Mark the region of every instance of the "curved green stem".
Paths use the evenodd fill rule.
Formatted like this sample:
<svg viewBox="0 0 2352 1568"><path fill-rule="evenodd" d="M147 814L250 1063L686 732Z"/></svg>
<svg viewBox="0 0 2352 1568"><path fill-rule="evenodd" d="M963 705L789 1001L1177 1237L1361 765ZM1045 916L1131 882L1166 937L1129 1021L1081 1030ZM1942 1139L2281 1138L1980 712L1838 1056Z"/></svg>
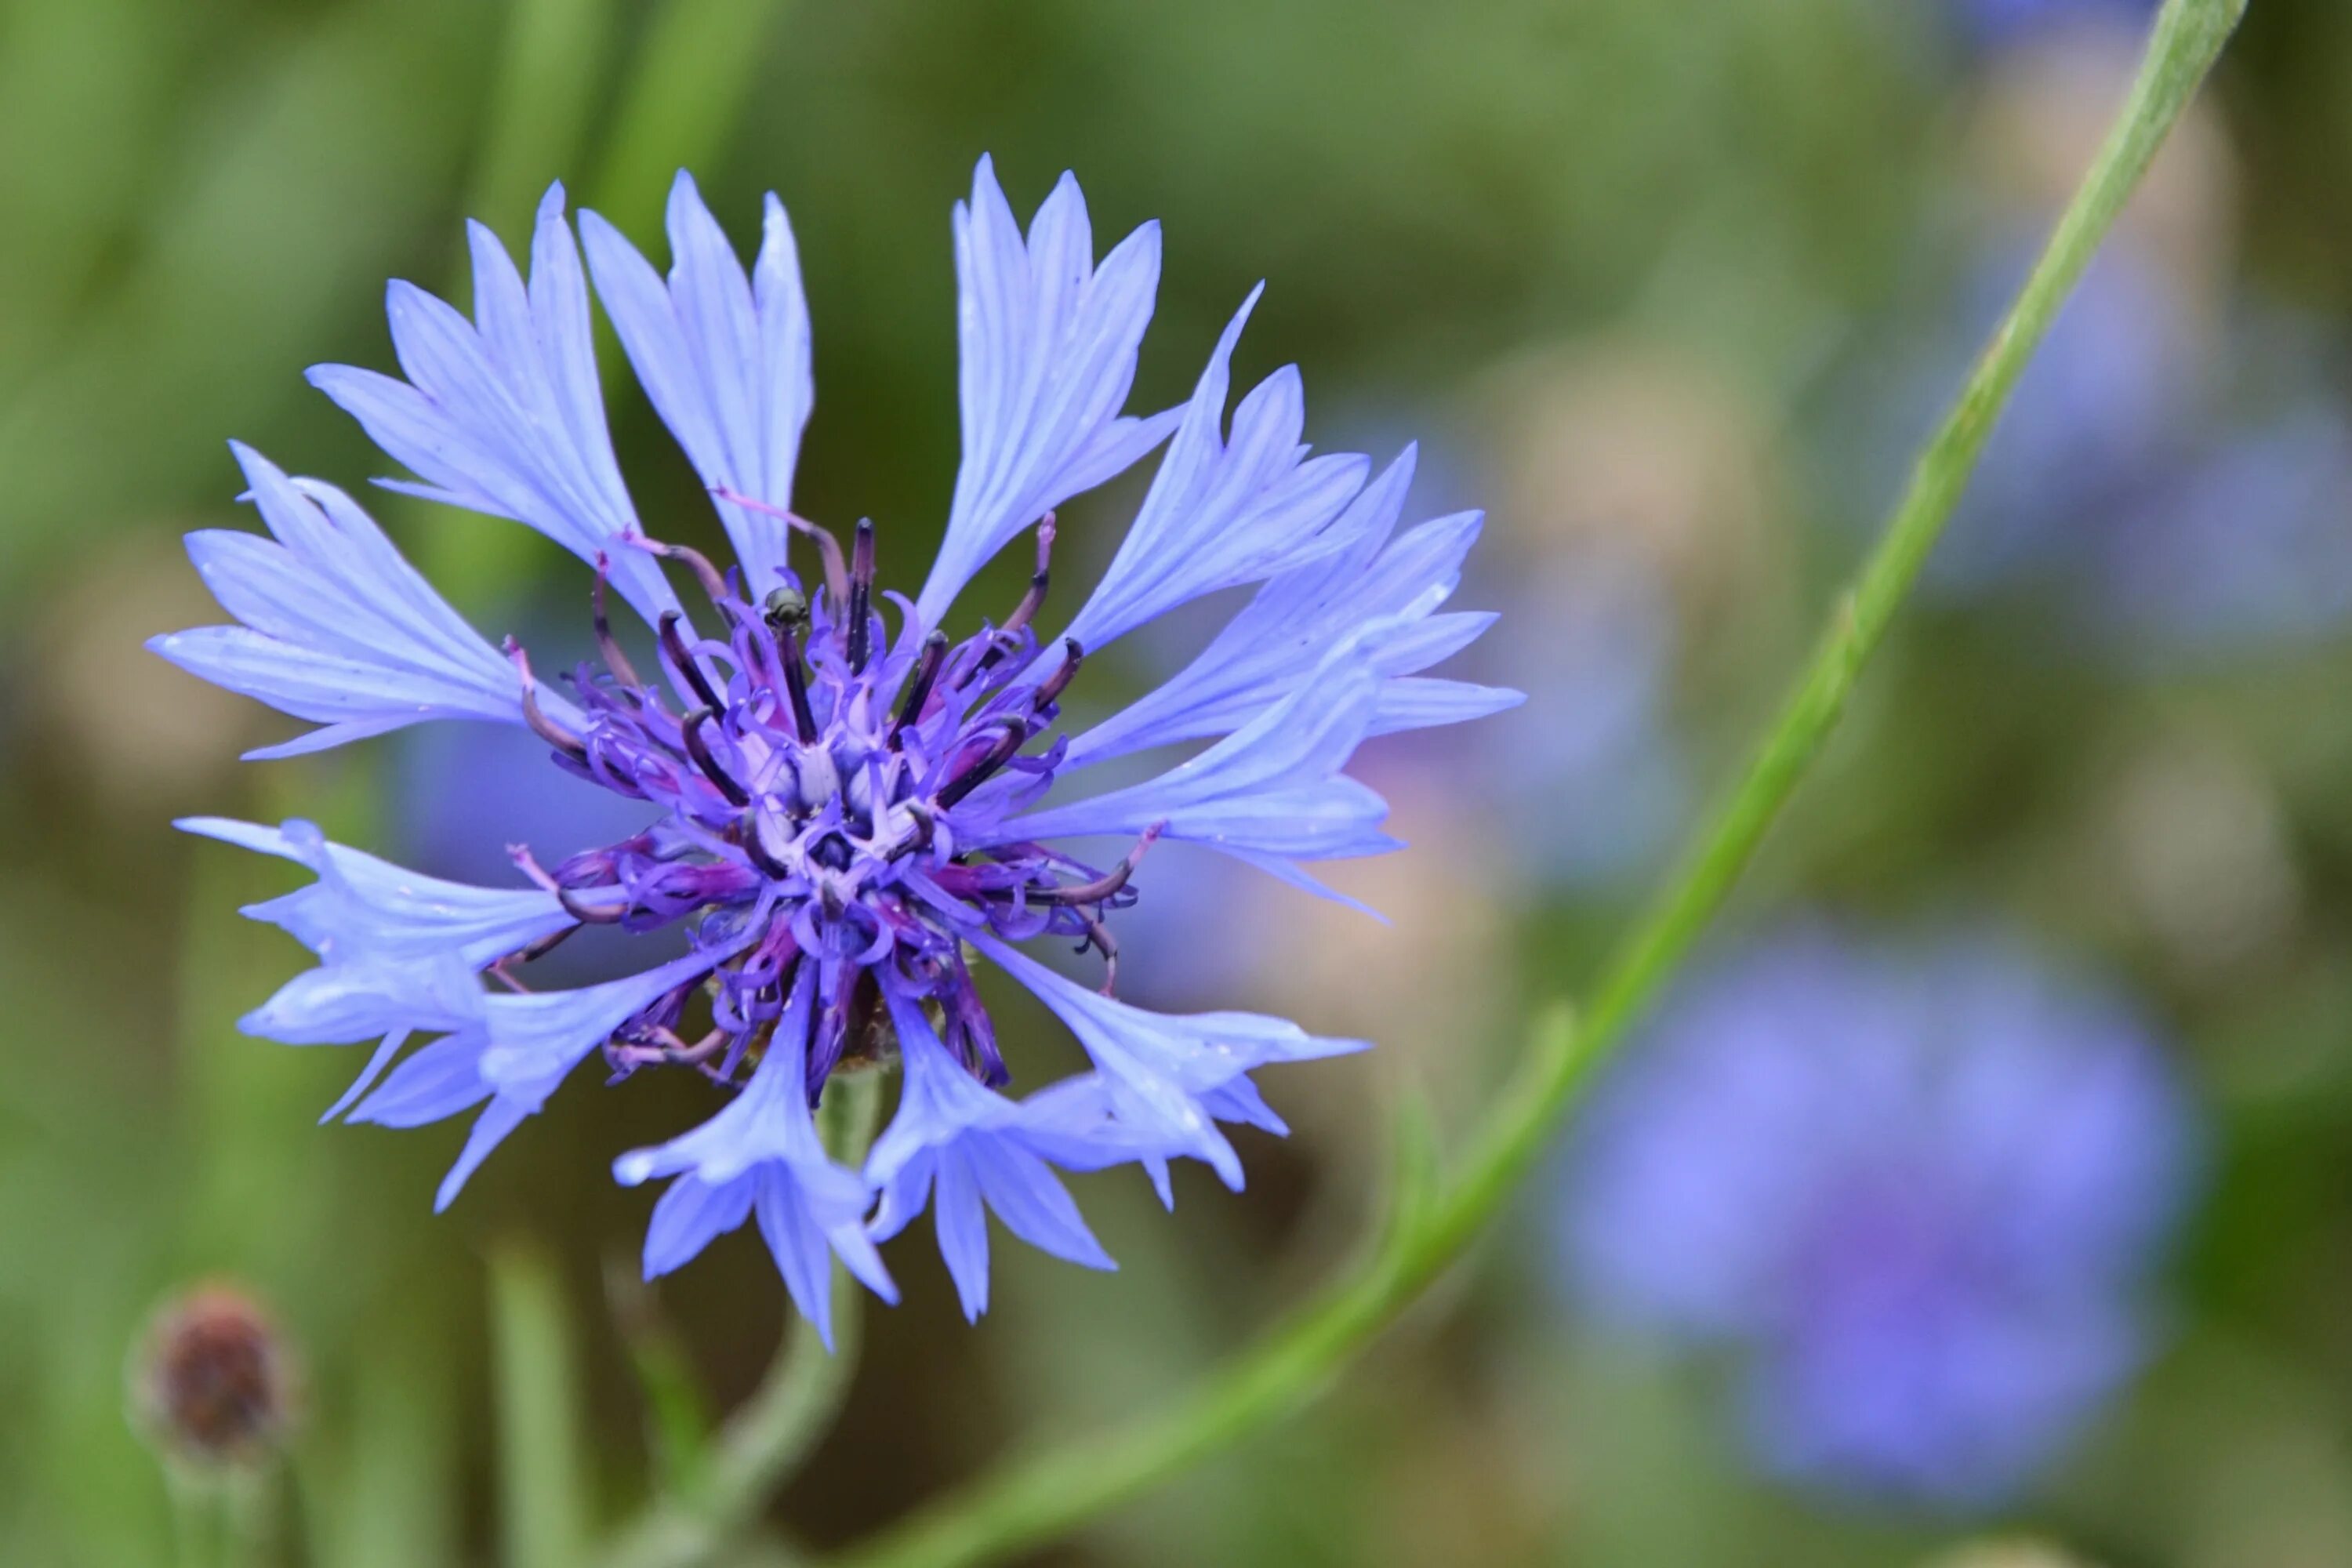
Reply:
<svg viewBox="0 0 2352 1568"><path fill-rule="evenodd" d="M1976 363L1955 405L1923 454L1877 547L1835 611L1812 657L1738 784L1704 826L1679 868L1607 967L1580 1023L1560 1012L1541 1022L1522 1072L1474 1140L1451 1184L1407 1173L1390 1227L1364 1261L1192 1394L1125 1427L1046 1450L965 1487L834 1562L835 1568L954 1568L992 1561L1054 1538L1312 1400L1344 1363L1468 1247L1541 1153L1595 1068L1622 1043L1627 1028L1710 921L1835 726L1856 680L1948 521L2018 376L2244 10L2244 0L2167 0L2127 104L2025 285Z"/></svg>

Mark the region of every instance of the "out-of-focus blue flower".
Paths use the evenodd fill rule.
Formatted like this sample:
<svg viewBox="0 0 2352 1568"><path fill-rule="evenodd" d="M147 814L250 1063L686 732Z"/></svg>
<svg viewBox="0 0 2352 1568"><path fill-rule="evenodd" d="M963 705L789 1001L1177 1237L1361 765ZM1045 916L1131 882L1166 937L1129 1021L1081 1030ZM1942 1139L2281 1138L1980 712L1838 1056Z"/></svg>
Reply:
<svg viewBox="0 0 2352 1568"><path fill-rule="evenodd" d="M2161 0L1948 0L1948 8L1971 42L1982 47L2003 47L2063 30L2086 26L2144 27L2157 12Z"/></svg>
<svg viewBox="0 0 2352 1568"><path fill-rule="evenodd" d="M2313 395L2254 426L2224 433L2191 461L2167 474L2164 485L2100 532L2089 611L2118 649L2162 658L2257 650L2339 630L2352 618L2352 408Z"/></svg>
<svg viewBox="0 0 2352 1568"><path fill-rule="evenodd" d="M2190 1111L2161 1049L2127 1005L2007 941L1980 934L1907 947L1868 946L1810 927L1775 936L1691 979L1600 1093L1571 1152L1559 1222L1570 1279L1580 1297L1607 1321L1734 1350L1744 1369L1748 1430L1759 1458L1776 1473L1848 1495L1959 1510L1995 1505L2029 1482L2139 1364L2147 1344L2145 1285L2180 1208L2193 1163Z"/></svg>
<svg viewBox="0 0 2352 1568"><path fill-rule="evenodd" d="M1477 718L1517 702L1516 693L1423 674L1480 635L1492 616L1444 612L1479 522L1474 513L1400 528L1414 459L1309 455L1297 370L1279 369L1228 409L1231 357L1257 292L1233 317L1186 405L1141 417L1123 413L1157 287L1160 234L1147 224L1097 262L1083 196L1066 174L1024 235L985 159L954 215L964 449L939 555L918 597L877 602L871 524L843 542L791 511L791 484L814 394L795 239L774 196L748 270L683 174L671 193L667 278L593 213L570 222L560 186L540 206L527 279L487 229L473 227L474 318L405 283L389 291L399 375L327 365L310 378L418 479L391 487L528 524L593 565L595 658L545 686L519 646L494 650L407 564L348 495L236 448L268 536L208 531L189 544L233 625L158 637L156 651L205 679L325 726L268 754L313 750L439 718L493 721L533 736L572 786L600 788L632 815L604 847L578 846L576 813L540 817L516 866L529 886L500 892L422 878L319 839L314 829L192 821L190 828L311 866L320 887L251 911L288 925L322 961L247 1021L289 1044L377 1039L352 1118L403 1127L481 1110L440 1202L585 1058L601 1052L617 1079L655 1065L698 1071L719 1100L703 1126L615 1163L625 1184L670 1177L646 1240L648 1275L680 1266L715 1237L755 1219L800 1310L826 1331L832 1256L886 1299L896 1293L872 1243L936 1205L941 1247L969 1313L986 1303L985 1208L1033 1244L1085 1264L1108 1265L1050 1170L1140 1163L1165 1194L1171 1158L1199 1157L1238 1189L1242 1167L1219 1122L1283 1130L1248 1076L1262 1067L1360 1047L1255 1014L1156 1015L1118 1001L1111 916L1136 901L1129 877L1154 839L1188 840L1316 892L1304 863L1391 850L1382 799L1344 772L1364 738ZM736 566L645 536L611 448L592 342L590 279L640 381L713 497ZM1257 591L1196 660L1135 705L1076 736L1058 734L1061 698L1087 658L1156 617L1228 589ZM1040 637L1056 508L1168 447L1127 537L1062 634ZM995 1093L1010 1078L966 958L978 952L1033 989L1077 1037L1089 1068L1023 1102ZM908 1070L898 1110L861 1170L834 1163L811 1115L835 1068L889 1050L894 1028ZM684 956L580 990L533 991L517 970L587 925L685 938ZM941 626L971 576L1033 526L1037 562L1028 592L1003 620L953 640ZM1010 942L1074 937L1107 960L1101 994L1040 967ZM609 589L651 625L656 649L642 675L607 624ZM1192 754L1116 788L1087 776L1102 761L1181 744ZM1065 844L1107 837L1134 846L1109 860ZM789 563L798 534L819 563L806 583ZM697 582L705 604L689 611L668 573ZM392 1065L410 1037L442 1037Z"/></svg>
<svg viewBox="0 0 2352 1568"><path fill-rule="evenodd" d="M2132 664L2259 651L2336 631L2352 619L2352 409L2330 388L2321 330L2303 322L2282 327L2246 311L2221 331L2203 332L2161 278L2155 258L2121 243L2100 254L2024 374L1927 574L1929 591L1955 598L2036 587L2059 599L2067 645ZM1953 319L1970 331L1993 321L2024 264L2007 260L1978 268ZM1939 341L1910 371L1905 418L1920 416L1965 355L1966 331ZM2253 415L2228 415L2233 398L2255 406Z"/></svg>
<svg viewBox="0 0 2352 1568"><path fill-rule="evenodd" d="M2098 556L2100 533L2141 507L2187 447L2197 423L2206 367L2201 348L2149 259L2120 243L2100 252L2023 373L1929 568L1929 585L1946 592L1969 593L2026 574L2080 569ZM1950 316L1956 331L1920 363L1915 405L1930 416L1949 392L1955 370L1997 321L2031 262L2031 252L2020 247L1974 268Z"/></svg>

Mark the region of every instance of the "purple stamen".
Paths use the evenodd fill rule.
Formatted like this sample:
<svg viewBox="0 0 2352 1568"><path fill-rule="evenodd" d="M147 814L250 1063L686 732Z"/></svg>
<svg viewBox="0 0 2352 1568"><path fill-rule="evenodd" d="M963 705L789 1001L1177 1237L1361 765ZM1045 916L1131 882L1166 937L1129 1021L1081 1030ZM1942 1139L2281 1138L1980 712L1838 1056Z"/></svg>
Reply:
<svg viewBox="0 0 2352 1568"><path fill-rule="evenodd" d="M630 544L660 559L678 561L688 567L713 605L723 609L736 602L724 576L709 558L700 552L690 547L662 542L634 534L629 540Z"/></svg>
<svg viewBox="0 0 2352 1568"><path fill-rule="evenodd" d="M683 724L684 744L698 769L718 789L730 805L740 807L750 804L751 795L725 769L711 752L703 733L704 726L717 716L715 709L704 707L687 716Z"/></svg>
<svg viewBox="0 0 2352 1568"><path fill-rule="evenodd" d="M782 662L797 739L804 746L815 744L817 729L809 698L797 630L788 626L781 637Z"/></svg>
<svg viewBox="0 0 2352 1568"><path fill-rule="evenodd" d="M1028 587L992 640L977 668L986 672L1011 650L1020 634L1026 628L1045 604L1051 580L1050 557L1056 532L1055 516L1049 510L1038 524L1035 565Z"/></svg>
<svg viewBox="0 0 2352 1568"><path fill-rule="evenodd" d="M547 717L537 700L537 685L525 650L513 637L507 638L506 650L518 673L520 688L520 706L528 726L549 744L575 762L585 763L588 754L583 739Z"/></svg>
<svg viewBox="0 0 2352 1568"><path fill-rule="evenodd" d="M862 672L868 658L870 637L871 590L875 573L875 527L870 518L860 520L856 531L850 573L846 651L849 668L853 674Z"/></svg>
<svg viewBox="0 0 2352 1568"><path fill-rule="evenodd" d="M593 619L595 639L601 658L606 668L623 688L638 688L644 684L613 634L608 616L608 590L609 559L601 552L596 558L596 572L592 595Z"/></svg>
<svg viewBox="0 0 2352 1568"><path fill-rule="evenodd" d="M711 492L716 498L761 515L775 518L817 542L824 566L828 591L835 605L845 604L848 591L848 574L838 540L831 531L789 510L753 499L726 488L713 486Z"/></svg>
<svg viewBox="0 0 2352 1568"><path fill-rule="evenodd" d="M681 616L676 609L662 613L657 626L657 641L672 669L693 691L704 707L718 710L726 706L686 643L679 629Z"/></svg>
<svg viewBox="0 0 2352 1568"><path fill-rule="evenodd" d="M943 632L935 630L928 635L922 646L918 663L888 733L887 743L892 751L900 748L903 731L909 722L919 720L930 694L945 657L949 640Z"/></svg>
<svg viewBox="0 0 2352 1568"><path fill-rule="evenodd" d="M1063 642L1065 659L1061 666L1045 679L1036 689L1032 700L1033 709L1041 712L1055 703L1076 676L1085 658L1085 650L1077 639L1066 637Z"/></svg>

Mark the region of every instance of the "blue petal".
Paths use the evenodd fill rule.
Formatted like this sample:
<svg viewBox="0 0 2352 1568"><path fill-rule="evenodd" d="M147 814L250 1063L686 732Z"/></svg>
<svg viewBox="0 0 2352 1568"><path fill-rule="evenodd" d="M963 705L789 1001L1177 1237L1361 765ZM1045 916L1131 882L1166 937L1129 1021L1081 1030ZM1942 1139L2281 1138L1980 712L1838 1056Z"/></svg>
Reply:
<svg viewBox="0 0 2352 1568"><path fill-rule="evenodd" d="M179 829L303 863L320 880L299 890L247 908L247 916L278 925L322 958L456 956L475 969L574 923L554 895L535 888L495 890L425 876L359 850L329 842L310 822L292 818L277 829L214 816L177 820Z"/></svg>
<svg viewBox="0 0 2352 1568"><path fill-rule="evenodd" d="M886 990L900 1047L905 1081L897 1112L869 1154L865 1175L883 1194L883 1205L869 1230L879 1238L893 1235L919 1213L929 1192L941 1250L969 1318L976 1318L986 1307L988 1248L983 1211L992 1207L1017 1237L1055 1256L1095 1268L1116 1267L1084 1223L1076 1205L1039 1152L1052 1144L1034 1138L1031 1111L985 1088L947 1052L919 1003Z"/></svg>
<svg viewBox="0 0 2352 1568"><path fill-rule="evenodd" d="M1010 819L977 843L1103 835L1136 835L1159 823L1165 836L1265 857L1329 858L1385 852L1397 843L1378 830L1388 808L1375 791L1340 773L1377 710L1379 682L1349 661L1345 649L1279 703L1198 756L1141 784Z"/></svg>
<svg viewBox="0 0 2352 1568"><path fill-rule="evenodd" d="M1328 531L1339 542L1333 552L1274 576L1186 668L1144 698L1073 741L1063 771L1154 746L1233 732L1296 689L1336 647L1376 622L1386 626L1363 647L1367 666L1384 681L1370 734L1477 717L1468 698L1449 708L1431 700L1434 694L1402 680L1462 649L1493 623L1491 615L1432 615L1458 583L1462 563L1479 532L1479 514L1465 513L1427 522L1391 539L1415 466L1416 453L1410 447L1365 489Z"/></svg>
<svg viewBox="0 0 2352 1568"><path fill-rule="evenodd" d="M1260 580L1339 549L1349 541L1341 519L1370 472L1369 459L1354 455L1308 458L1300 439L1304 424L1303 390L1295 366L1277 371L1244 398L1234 416L1229 441L1222 435L1231 353L1259 292L1254 289L1218 342L1135 521L1096 590L1066 632L1091 651L1179 605L1223 588Z"/></svg>
<svg viewBox="0 0 2352 1568"><path fill-rule="evenodd" d="M581 214L582 240L597 291L646 393L707 486L789 510L800 441L814 402L809 323L796 248L784 208L772 194L766 198L763 244L750 278L688 174L681 170L673 185L667 216L672 261L667 284L618 231L593 211ZM719 514L757 600L786 567L789 528L782 519L720 500Z"/></svg>
<svg viewBox="0 0 2352 1568"><path fill-rule="evenodd" d="M491 995L485 999L489 1028L480 1064L483 1079L503 1095L528 1100L534 1110L570 1071L632 1016L670 991L701 978L729 954L729 950L709 949L691 952L635 975L572 991Z"/></svg>
<svg viewBox="0 0 2352 1568"><path fill-rule="evenodd" d="M976 1321L987 1305L989 1248L985 1212L978 1183L963 1161L951 1152L941 1159L937 1173L933 1202L939 1246L968 1321Z"/></svg>
<svg viewBox="0 0 2352 1568"><path fill-rule="evenodd" d="M320 1117L320 1124L323 1125L341 1116L372 1089L408 1039L410 1031L404 1029L385 1034L368 1061L346 1089Z"/></svg>
<svg viewBox="0 0 2352 1568"><path fill-rule="evenodd" d="M742 1188L796 1306L832 1346L829 1258L837 1252L853 1274L886 1300L895 1303L898 1293L864 1226L872 1190L858 1173L834 1163L823 1149L804 1092L806 1038L814 997L805 965L767 1051L745 1087L708 1121L667 1143L625 1153L614 1165L616 1180L632 1186L666 1174L709 1190L688 1199L664 1198L698 1215L721 1194ZM683 1263L712 1237L742 1223L747 1205L729 1194L723 1212L730 1221L689 1224L677 1215L649 1230L645 1265L649 1278Z"/></svg>
<svg viewBox="0 0 2352 1568"><path fill-rule="evenodd" d="M538 210L528 288L496 237L479 224L468 226L474 269L475 321L415 287L396 281L388 290L387 313L405 381L348 366L322 365L309 373L312 383L361 423L379 447L420 477L422 483L387 481L389 488L525 523L590 562L607 555L614 585L650 620L677 602L651 557L625 543L639 528L613 453L595 369L587 291L558 185L551 186Z"/></svg>
<svg viewBox="0 0 2352 1568"><path fill-rule="evenodd" d="M501 1096L494 1097L476 1121L458 1157L436 1190L435 1212L444 1212L453 1203L472 1173L484 1163L499 1142L538 1108Z"/></svg>
<svg viewBox="0 0 2352 1568"><path fill-rule="evenodd" d="M1063 1260L1102 1270L1115 1270L1116 1264L1093 1235L1071 1196L1044 1158L1021 1142L995 1140L969 1142L957 1152L960 1158L968 1162L988 1205L1011 1232L1030 1245Z"/></svg>
<svg viewBox="0 0 2352 1568"><path fill-rule="evenodd" d="M553 896L538 889L487 889L421 876L360 851L330 843L314 825L295 818L276 828L217 818L190 818L176 824L183 829L303 863L319 879L302 889L246 908L247 917L278 925L320 958L319 966L297 975L238 1023L247 1033L289 1044L351 1044L374 1038L382 1041L359 1077L320 1120L339 1116L374 1082L411 1033L480 1032L488 1019L476 973L483 965L574 923ZM466 1090L421 1119L449 1115L481 1098L469 1064ZM415 1094L425 1069L417 1069L397 1100Z"/></svg>
<svg viewBox="0 0 2352 1568"><path fill-rule="evenodd" d="M287 755L438 717L522 722L518 674L406 563L367 514L341 491L316 481L292 479L251 448L231 444L272 538L233 531L200 530L186 540L191 558L216 599L242 626L208 627L161 636L147 644L154 652L205 679L331 728L256 755Z"/></svg>
<svg viewBox="0 0 2352 1568"><path fill-rule="evenodd" d="M1367 737L1469 721L1517 708L1526 701L1525 694L1517 690L1441 679L1407 677L1383 681Z"/></svg>
<svg viewBox="0 0 2352 1568"><path fill-rule="evenodd" d="M1174 1016L1151 1013L1107 997L1054 973L992 937L974 931L967 939L1035 994L1068 1026L1097 1066L1115 1119L1143 1131L1149 1142L1208 1162L1232 1189L1243 1184L1238 1157L1214 1124L1215 1116L1204 1099L1217 1096L1247 1072L1272 1062L1310 1059L1368 1048L1368 1042L1311 1037L1287 1020L1240 1011Z"/></svg>
<svg viewBox="0 0 2352 1568"><path fill-rule="evenodd" d="M405 1128L436 1121L483 1101L490 1100L436 1196L436 1207L446 1207L474 1170L512 1129L541 1108L565 1076L633 1016L673 988L693 982L727 954L716 951L692 953L634 976L572 992L481 996L478 1020L415 1053L352 1113L352 1121Z"/></svg>
<svg viewBox="0 0 2352 1568"><path fill-rule="evenodd" d="M475 971L449 954L437 958L390 960L371 956L323 963L289 979L268 1000L239 1019L238 1027L248 1035L292 1045L348 1045L412 1031L436 1032L461 1028L479 1018L482 996Z"/></svg>
<svg viewBox="0 0 2352 1568"><path fill-rule="evenodd" d="M404 1059L352 1115L352 1121L397 1128L412 1128L440 1121L480 1103L493 1092L482 1081L478 1062L485 1038L480 1028L449 1036L427 1045Z"/></svg>
<svg viewBox="0 0 2352 1568"><path fill-rule="evenodd" d="M1098 1171L1127 1163L1155 1161L1162 1163L1185 1150L1169 1142L1162 1130L1121 1120L1109 1081L1099 1071L1075 1075L1036 1092L1022 1103L1027 1143L1056 1166L1072 1171Z"/></svg>
<svg viewBox="0 0 2352 1568"><path fill-rule="evenodd" d="M698 1256L714 1238L740 1227L751 1216L754 1184L749 1175L714 1185L690 1174L674 1181L657 1201L648 1225L643 1253L644 1275L649 1280L668 1273Z"/></svg>
<svg viewBox="0 0 2352 1568"><path fill-rule="evenodd" d="M1167 437L1176 411L1142 420L1118 416L1133 381L1138 349L1150 317L1160 270L1160 236L1157 223L1144 224L1094 267L1090 227L1079 186L1066 173L1035 216L1025 244L987 157L976 168L972 198L954 210L963 454L941 549L916 605L919 620L936 626L965 583L1016 534L1066 500L1120 473Z"/></svg>

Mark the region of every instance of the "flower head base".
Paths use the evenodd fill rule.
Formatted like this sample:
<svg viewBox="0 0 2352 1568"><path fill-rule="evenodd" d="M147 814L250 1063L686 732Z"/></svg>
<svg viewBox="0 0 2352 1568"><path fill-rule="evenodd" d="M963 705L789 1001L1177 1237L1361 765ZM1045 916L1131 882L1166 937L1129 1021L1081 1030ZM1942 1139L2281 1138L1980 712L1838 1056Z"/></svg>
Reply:
<svg viewBox="0 0 2352 1568"><path fill-rule="evenodd" d="M1198 1157L1238 1188L1242 1164L1218 1121L1283 1130L1248 1075L1262 1067L1360 1047L1244 1012L1163 1017L1117 1001L1112 915L1134 900L1142 856L1158 839L1211 848L1322 893L1301 862L1389 851L1384 802L1342 771L1366 736L1470 720L1515 704L1518 694L1423 674L1482 633L1491 616L1441 613L1479 526L1469 513L1397 531L1413 459L1309 455L1297 373L1279 370L1226 411L1230 359L1255 293L1226 329L1187 405L1143 417L1122 415L1159 269L1157 228L1139 229L1097 264L1078 187L1066 175L1024 237L985 160L956 219L965 448L939 557L917 600L877 592L871 525L842 541L794 514L789 489L814 393L793 231L771 196L760 254L748 273L684 174L671 195L667 279L592 213L572 231L559 187L541 205L528 283L487 230L474 230L476 319L399 284L389 313L404 379L331 365L311 379L423 480L398 487L533 527L591 563L598 661L544 681L520 646L494 648L437 596L349 495L236 448L270 537L209 531L189 541L199 569L237 624L159 637L155 650L195 673L325 727L264 754L310 751L439 718L511 722L543 739L556 766L644 806L639 831L550 866L517 845L518 887L485 889L415 875L292 823L277 829L204 818L184 826L310 867L318 884L247 911L285 927L320 960L245 1020L248 1031L293 1044L379 1042L336 1114L400 1127L480 1110L442 1202L592 1054L621 1079L655 1065L698 1072L721 1100L704 1125L615 1163L624 1184L671 1177L646 1236L646 1272L662 1273L755 1217L801 1310L826 1327L830 1255L895 1300L875 1244L935 1205L942 1250L970 1313L986 1303L986 1211L1031 1243L1083 1265L1109 1265L1054 1172L1141 1163L1167 1195L1170 1161ZM645 536L606 437L589 319L589 274L642 384L712 494L735 566ZM1192 598L1256 584L1255 597L1192 663L1129 709L1076 736L1057 733L1061 700L1090 653ZM1056 507L1168 446L1128 538L1065 629L1043 634ZM979 953L1038 994L1077 1037L1088 1068L1018 1101L969 963ZM684 956L578 991L532 990L526 965L583 925L686 931ZM859 1169L823 1146L812 1111L846 1064L903 1062L898 1108ZM1034 529L1035 574L1005 619L955 639L941 625L980 566ZM1098 762L1182 742L1198 752L1141 783L1089 794L1062 787ZM1012 943L1067 938L1103 955L1099 993L1035 963ZM640 674L608 622L614 593L653 627L656 668ZM671 575L698 582L702 605L689 610Z"/></svg>

